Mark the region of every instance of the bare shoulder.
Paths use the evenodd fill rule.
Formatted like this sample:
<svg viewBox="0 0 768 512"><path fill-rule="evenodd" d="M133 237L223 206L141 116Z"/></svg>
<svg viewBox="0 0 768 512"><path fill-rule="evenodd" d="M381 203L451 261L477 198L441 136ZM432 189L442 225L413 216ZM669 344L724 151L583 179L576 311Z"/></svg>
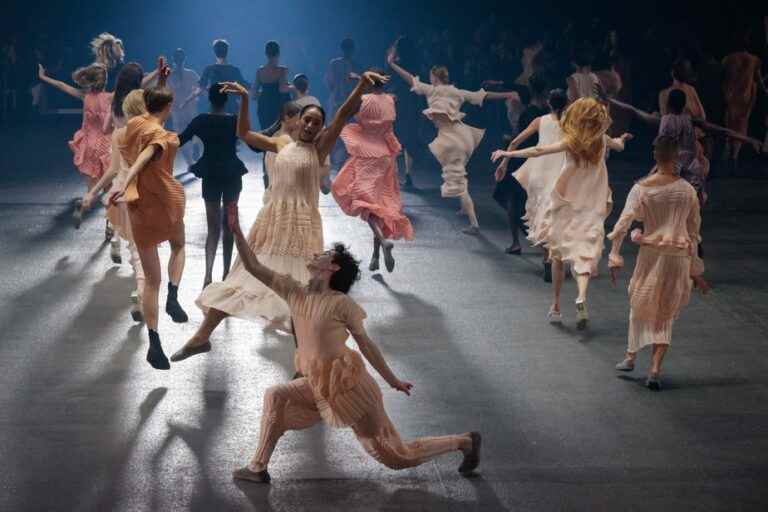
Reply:
<svg viewBox="0 0 768 512"><path fill-rule="evenodd" d="M294 140L287 134L283 134L275 137L275 144L277 147L277 152L279 153Z"/></svg>

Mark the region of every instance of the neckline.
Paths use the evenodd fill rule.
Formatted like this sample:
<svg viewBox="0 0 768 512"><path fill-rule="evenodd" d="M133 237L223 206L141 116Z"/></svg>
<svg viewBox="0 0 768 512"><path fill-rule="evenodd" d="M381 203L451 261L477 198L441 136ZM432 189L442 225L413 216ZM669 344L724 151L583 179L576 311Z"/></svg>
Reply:
<svg viewBox="0 0 768 512"><path fill-rule="evenodd" d="M659 185L659 184L655 185L651 185L643 183L638 183L638 185L648 188L663 188L677 183L681 181L686 181L678 175L677 179L674 180L668 183Z"/></svg>

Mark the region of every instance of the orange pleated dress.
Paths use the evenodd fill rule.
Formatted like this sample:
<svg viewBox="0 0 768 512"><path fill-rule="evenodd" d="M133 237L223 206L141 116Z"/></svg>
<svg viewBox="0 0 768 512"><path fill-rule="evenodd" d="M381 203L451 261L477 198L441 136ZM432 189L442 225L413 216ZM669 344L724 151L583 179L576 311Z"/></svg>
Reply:
<svg viewBox="0 0 768 512"><path fill-rule="evenodd" d="M121 154L129 166L133 165L143 150L152 145L156 146L161 150L128 186L124 198L128 205L128 209L135 245L140 248L153 246L172 238L179 228L183 229L183 220L185 208L185 194L182 184L173 177L173 162L179 146L179 139L175 133L167 131L149 114L133 118L128 122L123 139L119 145Z"/></svg>

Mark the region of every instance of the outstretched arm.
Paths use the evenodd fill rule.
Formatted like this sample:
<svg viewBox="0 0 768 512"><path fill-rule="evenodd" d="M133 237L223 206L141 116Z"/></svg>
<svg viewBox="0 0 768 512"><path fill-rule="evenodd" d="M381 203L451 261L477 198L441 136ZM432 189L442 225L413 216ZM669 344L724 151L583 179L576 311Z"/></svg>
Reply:
<svg viewBox="0 0 768 512"><path fill-rule="evenodd" d="M651 114L641 110L627 103L622 102L614 98L609 97L602 85L603 84L598 83L594 85L594 90L600 100L622 110L629 111L642 121L649 124L656 126L660 125L661 117L657 114Z"/></svg>
<svg viewBox="0 0 768 512"><path fill-rule="evenodd" d="M359 109L361 97L369 88L375 84L380 83L386 84L390 78L371 72L364 72L356 87L336 113L334 118L328 128L322 132L316 145L318 157L320 162L324 162L334 146L345 124Z"/></svg>
<svg viewBox="0 0 768 512"><path fill-rule="evenodd" d="M485 96L485 100L505 100L510 98L519 97L518 93L516 91L498 92L487 92L486 90Z"/></svg>
<svg viewBox="0 0 768 512"><path fill-rule="evenodd" d="M233 202L227 208L227 220L230 228L234 236L235 242L240 259L245 269L252 275L269 287L276 273L259 262L258 258L250 247L240 228L237 204Z"/></svg>
<svg viewBox="0 0 768 512"><path fill-rule="evenodd" d="M635 137L629 133L625 133L617 138L612 138L605 135L606 146L610 149L621 152L625 149L625 143Z"/></svg>
<svg viewBox="0 0 768 512"><path fill-rule="evenodd" d="M352 332L352 335L364 357L391 387L408 395L409 395L412 388L412 384L399 380L394 374L386 362L378 347L370 338L364 328L360 327L357 332Z"/></svg>
<svg viewBox="0 0 768 512"><path fill-rule="evenodd" d="M84 97L84 92L76 87L73 87L63 82L47 76L45 68L40 64L38 64L38 76L40 80L71 96L82 100Z"/></svg>
<svg viewBox="0 0 768 512"><path fill-rule="evenodd" d="M237 135L250 146L263 151L278 152L279 148L276 139L251 130L249 108L249 94L246 87L236 82L223 82L221 92L239 95L241 99L240 104L240 110L237 121Z"/></svg>
<svg viewBox="0 0 768 512"><path fill-rule="evenodd" d="M537 117L519 134L511 141L507 148L507 151L511 151L517 148L521 144L531 137L533 134L538 133L541 118ZM497 168L495 175L496 181L501 181L506 174L509 162L509 157L504 157Z"/></svg>
<svg viewBox="0 0 768 512"><path fill-rule="evenodd" d="M413 87L414 81L414 76L409 72L400 66L397 62L398 59L394 48L389 50L387 57L387 62L391 69L396 73L411 87Z"/></svg>
<svg viewBox="0 0 768 512"><path fill-rule="evenodd" d="M560 141L556 143L544 146L537 146L521 150L509 151L497 150L492 153L491 159L494 162L502 158L533 158L551 154L559 153L565 151L567 148L565 141Z"/></svg>
<svg viewBox="0 0 768 512"><path fill-rule="evenodd" d="M693 118L692 121L695 126L707 132L717 134L747 143L753 145L758 152L765 149L759 140L746 136L740 133L722 126L711 123L702 119Z"/></svg>

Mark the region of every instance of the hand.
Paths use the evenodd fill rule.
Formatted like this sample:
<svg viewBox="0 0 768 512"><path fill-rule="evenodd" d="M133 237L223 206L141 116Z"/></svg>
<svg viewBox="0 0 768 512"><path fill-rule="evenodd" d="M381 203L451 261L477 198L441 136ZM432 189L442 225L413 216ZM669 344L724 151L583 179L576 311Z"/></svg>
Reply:
<svg viewBox="0 0 768 512"><path fill-rule="evenodd" d="M500 159L505 158L509 158L510 156L510 152L503 150L497 150L492 153L491 157L491 161L495 163L497 161Z"/></svg>
<svg viewBox="0 0 768 512"><path fill-rule="evenodd" d="M630 133L623 133L620 138L625 142L629 141L634 139L634 135L633 135Z"/></svg>
<svg viewBox="0 0 768 512"><path fill-rule="evenodd" d="M171 68L167 63L164 56L160 55L157 60L157 65L158 81L159 85L163 86L166 84L167 80L171 73Z"/></svg>
<svg viewBox="0 0 768 512"><path fill-rule="evenodd" d="M361 80L369 87L385 85L389 80L389 76L379 74L371 71L367 71L362 74Z"/></svg>
<svg viewBox="0 0 768 512"><path fill-rule="evenodd" d="M94 196L91 192L87 192L83 197L81 201L81 211L85 212L86 211L90 210L93 204L94 200Z"/></svg>
<svg viewBox="0 0 768 512"><path fill-rule="evenodd" d="M410 392L413 387L414 386L410 383L398 380L392 384L392 388L396 390L404 393L410 397Z"/></svg>
<svg viewBox="0 0 768 512"><path fill-rule="evenodd" d="M108 204L112 205L116 205L121 199L124 195L125 193L125 189L120 189L112 193L109 197Z"/></svg>
<svg viewBox="0 0 768 512"><path fill-rule="evenodd" d="M616 284L618 275L620 271L621 267L609 267L609 272L612 285L615 286Z"/></svg>
<svg viewBox="0 0 768 512"><path fill-rule="evenodd" d="M42 64L38 64L38 77L40 80L44 80L47 76L46 71Z"/></svg>
<svg viewBox="0 0 768 512"><path fill-rule="evenodd" d="M348 80L360 80L361 78L361 77L358 73L352 72L351 71L348 75Z"/></svg>
<svg viewBox="0 0 768 512"><path fill-rule="evenodd" d="M703 295L707 295L711 291L711 287L708 282L704 280L701 276L691 276L694 283L694 287L699 289L700 293Z"/></svg>
<svg viewBox="0 0 768 512"><path fill-rule="evenodd" d="M220 92L228 94L235 94L240 96L244 98L247 98L249 94L248 90L242 85L236 82L223 82L220 89Z"/></svg>
<svg viewBox="0 0 768 512"><path fill-rule="evenodd" d="M504 179L506 175L508 170L508 166L506 162L502 161L497 168L495 172L495 178L496 182L500 182Z"/></svg>
<svg viewBox="0 0 768 512"><path fill-rule="evenodd" d="M231 202L227 207L227 219L228 225L233 234L238 236L242 236L242 232L240 227L238 206L236 202Z"/></svg>

